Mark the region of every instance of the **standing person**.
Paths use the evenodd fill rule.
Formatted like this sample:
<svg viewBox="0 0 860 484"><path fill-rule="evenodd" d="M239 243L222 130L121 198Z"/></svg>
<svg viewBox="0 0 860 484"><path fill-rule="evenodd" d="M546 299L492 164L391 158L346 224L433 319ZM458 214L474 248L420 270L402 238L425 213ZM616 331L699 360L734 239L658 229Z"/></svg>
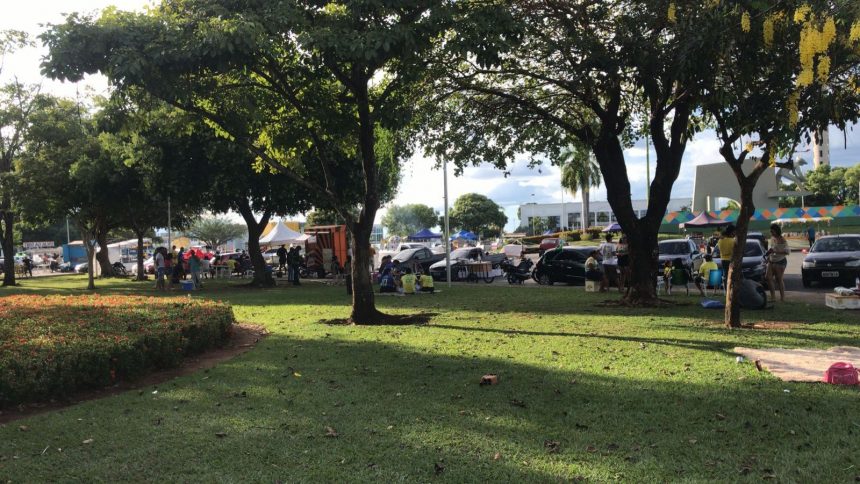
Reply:
<svg viewBox="0 0 860 484"><path fill-rule="evenodd" d="M790 253L790 249L786 239L783 236L780 225L772 224L770 228L771 237L767 254L768 260L768 266L766 276L770 290L772 300L775 300L775 286L778 287L780 295L780 302L784 302L785 285L784 284L784 273L787 267L788 262L787 257ZM812 236L814 240L814 231ZM814 241L812 239L810 246Z"/></svg>
<svg viewBox="0 0 860 484"><path fill-rule="evenodd" d="M334 280L338 279L341 274L341 268L337 256L333 254L330 265L330 271Z"/></svg>
<svg viewBox="0 0 860 484"><path fill-rule="evenodd" d="M735 229L734 225L727 226L717 244L720 255L725 285L725 287L728 287L728 275L733 255L736 242L735 235Z"/></svg>
<svg viewBox="0 0 860 484"><path fill-rule="evenodd" d="M201 260L196 251L192 251L189 260L189 267L192 279L194 289L198 289L202 287L202 282L200 277L201 269Z"/></svg>
<svg viewBox="0 0 860 484"><path fill-rule="evenodd" d="M623 292L626 286L630 269L630 261L629 250L626 236L622 235L616 248L617 263L618 271L618 284L619 292Z"/></svg>
<svg viewBox="0 0 860 484"><path fill-rule="evenodd" d="M599 249L601 255L603 268L603 278L600 284L600 292L607 291L611 282L609 277L610 271L617 273L617 267L616 246L612 241L613 237L611 233L607 233L605 237L605 242L601 243Z"/></svg>
<svg viewBox="0 0 860 484"><path fill-rule="evenodd" d="M279 264L278 269L279 272L283 271L287 271L287 251L285 245L281 245L281 246L276 252L278 259Z"/></svg>
<svg viewBox="0 0 860 484"><path fill-rule="evenodd" d="M154 262L156 274L156 283L155 288L158 290L166 290L165 279L165 257L164 252L166 252L166 248L160 247L155 251Z"/></svg>
<svg viewBox="0 0 860 484"><path fill-rule="evenodd" d="M816 230L814 226L810 225L807 230L807 237L810 249L812 247L816 239ZM773 230L771 227L771 231ZM780 232L781 234L781 230L780 228Z"/></svg>
<svg viewBox="0 0 860 484"><path fill-rule="evenodd" d="M344 263L343 269L347 294L350 295L352 294L352 257L348 254Z"/></svg>
<svg viewBox="0 0 860 484"><path fill-rule="evenodd" d="M298 247L294 247L290 249L291 254L291 258L289 253L288 256L288 263L292 268L292 280L293 285L297 286L301 285L300 282L300 273L301 257Z"/></svg>
<svg viewBox="0 0 860 484"><path fill-rule="evenodd" d="M179 276L181 279L185 279L185 272L184 268L185 258L185 251L184 247L180 247L177 256L176 260L174 262L174 267L178 266L179 270Z"/></svg>

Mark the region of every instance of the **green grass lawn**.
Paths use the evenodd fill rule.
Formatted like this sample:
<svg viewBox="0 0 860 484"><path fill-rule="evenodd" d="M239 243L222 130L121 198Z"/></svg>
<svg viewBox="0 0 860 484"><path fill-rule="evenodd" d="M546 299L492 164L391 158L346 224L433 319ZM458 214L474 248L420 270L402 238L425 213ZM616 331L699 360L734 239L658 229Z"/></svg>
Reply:
<svg viewBox="0 0 860 484"><path fill-rule="evenodd" d="M746 315L747 321L797 322L788 329L727 331L720 324L722 312L698 310L696 297L674 297L692 304L668 309L631 309L596 307L606 296L566 287L457 286L432 296L379 297L379 306L391 313L434 312L430 325L398 327L328 326L318 321L348 316L348 300L343 288L310 284L262 291L220 285L194 295L232 302L238 320L263 324L272 332L255 349L216 368L146 388L14 422L0 428L0 479L15 482L77 481L342 482L352 481L555 482L583 478L589 481L755 481L772 477L781 482L846 482L860 475L858 389L782 382L748 364L736 364L732 347L824 347L857 343L860 331L857 315L796 303ZM24 281L15 293L81 293L86 280L76 276ZM150 292L150 284L99 281L100 291L114 293ZM498 373L499 385L478 386L481 375Z"/></svg>

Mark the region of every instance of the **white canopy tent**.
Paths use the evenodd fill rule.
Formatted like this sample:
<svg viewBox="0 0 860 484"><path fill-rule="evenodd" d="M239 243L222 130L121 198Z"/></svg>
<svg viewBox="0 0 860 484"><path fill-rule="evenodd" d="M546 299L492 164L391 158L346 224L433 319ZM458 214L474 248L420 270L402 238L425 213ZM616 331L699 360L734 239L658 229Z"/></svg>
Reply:
<svg viewBox="0 0 860 484"><path fill-rule="evenodd" d="M271 231L259 240L260 245L268 247L292 244L303 244L311 237L306 234L302 234L294 231L279 221Z"/></svg>

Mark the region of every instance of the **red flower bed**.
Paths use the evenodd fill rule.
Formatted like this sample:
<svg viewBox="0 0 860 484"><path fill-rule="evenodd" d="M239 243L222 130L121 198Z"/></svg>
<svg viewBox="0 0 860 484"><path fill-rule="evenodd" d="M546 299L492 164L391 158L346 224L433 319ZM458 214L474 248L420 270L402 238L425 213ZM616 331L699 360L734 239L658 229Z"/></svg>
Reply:
<svg viewBox="0 0 860 484"><path fill-rule="evenodd" d="M33 401L62 398L76 391L107 386L119 380L134 379L152 370L176 366L187 355L197 353L222 344L229 335L234 318L230 306L224 303L182 297L172 298L157 298L134 296L36 296L19 295L0 298L0 406Z"/></svg>

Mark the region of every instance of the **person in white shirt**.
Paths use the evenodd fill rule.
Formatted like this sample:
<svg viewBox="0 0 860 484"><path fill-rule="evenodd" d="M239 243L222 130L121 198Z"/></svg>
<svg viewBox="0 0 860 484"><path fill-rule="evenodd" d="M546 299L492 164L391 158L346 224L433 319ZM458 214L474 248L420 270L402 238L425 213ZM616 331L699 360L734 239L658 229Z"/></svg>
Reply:
<svg viewBox="0 0 860 484"><path fill-rule="evenodd" d="M165 290L165 260L164 255L165 249L160 247L156 250L154 258L155 269L156 273L156 289Z"/></svg>
<svg viewBox="0 0 860 484"><path fill-rule="evenodd" d="M609 275L611 270L614 274L617 268L616 247L612 240L614 238L610 232L605 235L605 242L601 243L599 247L599 252L601 256L603 268L603 276L600 285L600 291L602 292L608 290L610 283Z"/></svg>

